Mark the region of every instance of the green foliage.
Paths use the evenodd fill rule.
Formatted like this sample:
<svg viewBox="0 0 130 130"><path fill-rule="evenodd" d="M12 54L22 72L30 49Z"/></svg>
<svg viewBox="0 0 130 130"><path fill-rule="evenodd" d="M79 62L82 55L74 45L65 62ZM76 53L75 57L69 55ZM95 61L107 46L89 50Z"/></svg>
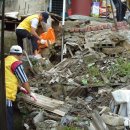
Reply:
<svg viewBox="0 0 130 130"><path fill-rule="evenodd" d="M114 75L123 76L121 77L128 75L126 76L130 76L130 62L127 60L123 58L119 58L117 59L116 59L114 64L109 67L109 69L108 69L103 73L105 74L107 78L112 77Z"/></svg>
<svg viewBox="0 0 130 130"><path fill-rule="evenodd" d="M88 83L91 84L102 85L103 84L103 80L101 80L101 77L99 68L95 65L91 66L88 66L88 72L87 73L89 74Z"/></svg>
<svg viewBox="0 0 130 130"><path fill-rule="evenodd" d="M87 79L82 79L82 83L83 85L87 85L88 83Z"/></svg>
<svg viewBox="0 0 130 130"><path fill-rule="evenodd" d="M113 60L110 60L107 62L106 63L103 67L102 65L103 69L104 70L100 70L101 68L101 66L96 64L92 64L92 63L87 65L86 75L88 75L87 77L83 77L82 80L82 82L84 85L91 84L101 85L104 84L104 80L102 78L101 73L107 78L105 79L111 80L113 78L122 77L126 77L124 76L130 77L130 63L128 59L121 57Z"/></svg>
<svg viewBox="0 0 130 130"><path fill-rule="evenodd" d="M100 76L100 73L99 68L98 68L95 66L91 66L88 70L89 75L94 76L92 77L96 77Z"/></svg>
<svg viewBox="0 0 130 130"><path fill-rule="evenodd" d="M119 59L117 59L117 63L116 66L118 69L118 73L121 77L122 76L130 75L130 62L128 60L121 58Z"/></svg>

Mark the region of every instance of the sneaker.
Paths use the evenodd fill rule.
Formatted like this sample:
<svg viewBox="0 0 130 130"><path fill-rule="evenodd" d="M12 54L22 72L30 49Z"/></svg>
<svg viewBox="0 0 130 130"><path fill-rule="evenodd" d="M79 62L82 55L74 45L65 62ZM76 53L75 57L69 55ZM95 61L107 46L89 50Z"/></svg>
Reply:
<svg viewBox="0 0 130 130"><path fill-rule="evenodd" d="M38 54L33 57L36 59L41 59L43 57L39 54Z"/></svg>

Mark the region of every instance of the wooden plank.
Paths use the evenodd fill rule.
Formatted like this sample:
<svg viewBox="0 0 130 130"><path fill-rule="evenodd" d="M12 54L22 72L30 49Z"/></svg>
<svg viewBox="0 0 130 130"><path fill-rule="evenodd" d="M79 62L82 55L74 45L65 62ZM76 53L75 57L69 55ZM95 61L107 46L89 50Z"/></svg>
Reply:
<svg viewBox="0 0 130 130"><path fill-rule="evenodd" d="M47 102L41 102L38 98L37 101L35 101L28 96L24 96L23 98L22 96L22 99L29 103L40 106L44 108L49 108L47 109L52 110L56 108L58 106L53 106L53 104L45 103Z"/></svg>
<svg viewBox="0 0 130 130"><path fill-rule="evenodd" d="M36 97L37 101L35 101L31 98L30 97L30 96L22 94L23 95L18 95L18 98L22 99L30 104L31 104L38 107L44 108L46 110L61 116L64 116L66 113L65 112L58 109L60 107L65 103L62 101L61 101L54 99L41 95L34 93L35 97Z"/></svg>
<svg viewBox="0 0 130 130"><path fill-rule="evenodd" d="M39 98L37 94L36 97L37 101L32 100L30 97L31 96L25 95L22 97L21 98L25 100L26 100L26 101L31 103L35 103L40 106L48 107L53 109L58 107L62 104L54 103L56 102L51 102L52 99L48 100L44 100L44 96L43 98Z"/></svg>
<svg viewBox="0 0 130 130"><path fill-rule="evenodd" d="M40 95L35 93L36 97L40 97L44 99L44 100L48 100L52 102L53 103L57 103L63 105L65 103L62 101L58 100L47 97L43 95Z"/></svg>
<svg viewBox="0 0 130 130"><path fill-rule="evenodd" d="M52 111L54 113L61 116L65 116L66 113L58 109L56 109Z"/></svg>

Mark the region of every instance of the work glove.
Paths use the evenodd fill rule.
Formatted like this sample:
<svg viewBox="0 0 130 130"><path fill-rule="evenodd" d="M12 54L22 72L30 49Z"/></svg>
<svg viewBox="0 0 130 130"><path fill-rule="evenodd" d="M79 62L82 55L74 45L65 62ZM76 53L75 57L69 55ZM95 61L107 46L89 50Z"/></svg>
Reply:
<svg viewBox="0 0 130 130"><path fill-rule="evenodd" d="M24 93L24 94L28 94L28 92L25 88L21 87L20 86L20 91Z"/></svg>
<svg viewBox="0 0 130 130"><path fill-rule="evenodd" d="M35 94L31 92L29 95L34 101L37 101Z"/></svg>
<svg viewBox="0 0 130 130"><path fill-rule="evenodd" d="M23 92L23 93L28 95L32 98L33 98L34 101L37 101L35 94L31 92L29 95L29 93L25 88L21 87L20 86L20 91Z"/></svg>
<svg viewBox="0 0 130 130"><path fill-rule="evenodd" d="M42 44L48 43L47 42L47 40L45 40L41 39L40 42Z"/></svg>
<svg viewBox="0 0 130 130"><path fill-rule="evenodd" d="M20 86L20 91L24 93L25 94L29 95L34 101L37 101L36 98L35 94L31 92L30 95L28 92L25 88L21 87Z"/></svg>

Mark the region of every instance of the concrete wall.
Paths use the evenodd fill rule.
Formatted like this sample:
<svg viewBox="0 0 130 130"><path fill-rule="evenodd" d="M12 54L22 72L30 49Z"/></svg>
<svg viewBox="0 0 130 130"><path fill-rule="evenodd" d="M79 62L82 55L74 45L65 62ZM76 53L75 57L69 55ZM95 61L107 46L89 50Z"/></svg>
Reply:
<svg viewBox="0 0 130 130"><path fill-rule="evenodd" d="M18 43L16 41L16 36L15 32L13 32L5 31L4 36L4 43L5 49L5 53L8 53L11 46ZM0 33L0 40L1 38L1 31ZM1 40L0 43L1 45Z"/></svg>
<svg viewBox="0 0 130 130"><path fill-rule="evenodd" d="M5 3L5 12L17 11L18 12L21 14L32 14L37 12L38 11L42 11L42 10L46 11L48 7L48 3L47 5L48 0L6 0ZM1 1L0 3L0 8L1 6Z"/></svg>
<svg viewBox="0 0 130 130"><path fill-rule="evenodd" d="M16 37L16 36L15 32L13 32L5 31L4 38L5 48L5 52L8 53L11 46L15 44L17 44Z"/></svg>
<svg viewBox="0 0 130 130"><path fill-rule="evenodd" d="M4 31L4 40L5 52L8 53L10 48L13 44L17 44L16 36L15 32L9 31ZM1 20L0 22L0 39L1 39ZM1 40L0 40L0 44L1 44ZM1 49L0 48L0 50L1 50Z"/></svg>

